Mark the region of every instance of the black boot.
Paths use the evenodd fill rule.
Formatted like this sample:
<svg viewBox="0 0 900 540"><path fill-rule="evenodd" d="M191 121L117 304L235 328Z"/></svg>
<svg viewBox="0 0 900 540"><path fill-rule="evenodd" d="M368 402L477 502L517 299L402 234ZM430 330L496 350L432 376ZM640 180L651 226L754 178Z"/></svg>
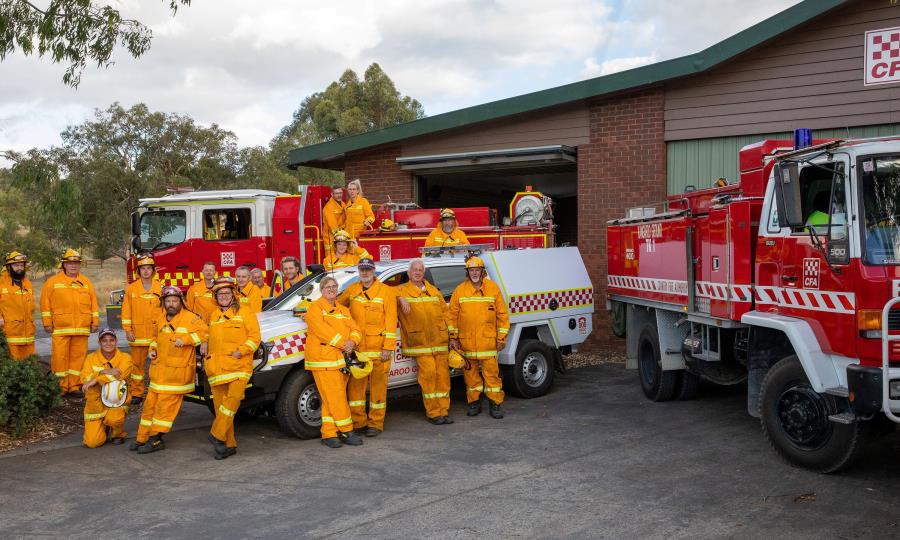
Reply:
<svg viewBox="0 0 900 540"><path fill-rule="evenodd" d="M364 430L364 435L367 437L375 437L379 435L382 431L376 428L372 427L369 427Z"/></svg>
<svg viewBox="0 0 900 540"><path fill-rule="evenodd" d="M138 451L141 446L146 443L141 443L136 440L130 444L129 449L131 451Z"/></svg>
<svg viewBox="0 0 900 540"><path fill-rule="evenodd" d="M137 452L140 454L146 454L154 452L165 449L165 445L162 439L162 435L158 433L158 435L151 437L148 442L138 448Z"/></svg>
<svg viewBox="0 0 900 540"><path fill-rule="evenodd" d="M224 459L224 457L227 457L228 452L228 448L224 442L217 439L210 433L207 438L212 445L214 449L216 455L216 459Z"/></svg>
<svg viewBox="0 0 900 540"><path fill-rule="evenodd" d="M499 404L495 404L494 402L489 400L489 413L492 418L497 419L502 419L504 416L500 408L501 407Z"/></svg>
<svg viewBox="0 0 900 540"><path fill-rule="evenodd" d="M355 433L351 431L347 433L341 432L339 434L340 440L342 444L354 446L358 446L363 444L363 440Z"/></svg>
<svg viewBox="0 0 900 540"><path fill-rule="evenodd" d="M232 447L227 447L225 453L223 454L219 454L217 453L214 457L215 460L223 460L231 456L236 454L236 448Z"/></svg>
<svg viewBox="0 0 900 540"><path fill-rule="evenodd" d="M478 400L469 404L469 408L466 414L471 417L479 415L482 411L481 400L480 397Z"/></svg>
<svg viewBox="0 0 900 540"><path fill-rule="evenodd" d="M429 417L427 418L429 422L435 425L442 425L446 423L445 418L442 416L438 416L433 418Z"/></svg>
<svg viewBox="0 0 900 540"><path fill-rule="evenodd" d="M444 424L450 424L454 423L454 421L451 417L447 416L443 416Z"/></svg>
<svg viewBox="0 0 900 540"><path fill-rule="evenodd" d="M331 438L327 438L321 439L321 443L326 446L330 448L339 448L343 445L339 437L333 437Z"/></svg>

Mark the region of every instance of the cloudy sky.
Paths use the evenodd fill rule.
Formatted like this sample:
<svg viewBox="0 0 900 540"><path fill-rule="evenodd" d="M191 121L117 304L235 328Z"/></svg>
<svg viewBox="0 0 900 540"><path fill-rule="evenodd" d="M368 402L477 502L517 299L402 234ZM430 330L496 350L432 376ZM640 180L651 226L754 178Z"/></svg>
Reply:
<svg viewBox="0 0 900 540"><path fill-rule="evenodd" d="M152 49L138 60L117 53L115 65L106 70L87 69L77 90L61 84L64 67L33 56L12 55L0 64L0 149L24 149L58 144L60 130L117 101L127 106L143 101L153 110L186 114L205 124L216 123L237 133L241 145L265 145L290 118L304 96L323 89L349 67L361 72L372 62L379 62L401 91L420 100L429 115L577 81L695 52L795 4L798 0L756 0L749 10L746 0L398 0L324 2L301 0L195 0L173 18L163 2L150 0L105 0L154 29Z"/></svg>

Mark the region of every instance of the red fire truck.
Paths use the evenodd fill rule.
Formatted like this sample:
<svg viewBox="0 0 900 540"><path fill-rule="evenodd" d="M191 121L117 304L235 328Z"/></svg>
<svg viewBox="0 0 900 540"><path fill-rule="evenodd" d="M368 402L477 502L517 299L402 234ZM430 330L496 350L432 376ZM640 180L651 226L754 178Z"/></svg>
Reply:
<svg viewBox="0 0 900 540"><path fill-rule="evenodd" d="M625 309L626 355L629 366L637 369L644 393L654 401L692 398L701 379L720 384L748 383L748 413L760 418L762 430L775 450L790 463L823 472L835 472L853 461L869 435L893 430L900 419L900 309L892 310L900 300L900 136L880 139L815 141L812 146L795 151L791 141L767 140L744 147L740 153L740 182L730 185L722 179L717 187L670 196L662 207L631 209L626 217L608 222L608 290L611 310Z"/></svg>
<svg viewBox="0 0 900 540"><path fill-rule="evenodd" d="M161 281L185 289L201 278L200 270L207 260L216 263L219 275L231 275L238 266L263 269L269 282L283 257L292 256L300 260L302 267L320 263L325 255L324 246L331 241L323 231L321 210L332 193L329 186L300 186L300 193L295 195L263 190L191 191L170 194L159 198L143 199L132 215L133 253L152 252ZM554 246L552 200L529 188L514 195L509 208L509 218L499 219L497 211L488 207L456 208L457 222L473 244L488 244L498 249ZM440 209L421 209L414 204L387 203L376 209L376 230L362 233L358 243L380 261L419 256L419 249L438 221ZM377 229L384 218L395 222L395 230L383 232ZM131 256L128 266L128 281L136 280L135 257Z"/></svg>

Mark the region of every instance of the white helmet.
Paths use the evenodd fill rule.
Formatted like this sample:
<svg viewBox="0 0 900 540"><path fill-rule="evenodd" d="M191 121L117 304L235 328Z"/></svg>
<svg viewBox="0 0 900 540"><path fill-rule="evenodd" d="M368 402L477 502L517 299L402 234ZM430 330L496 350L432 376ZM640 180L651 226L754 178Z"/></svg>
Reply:
<svg viewBox="0 0 900 540"><path fill-rule="evenodd" d="M127 386L124 380L115 380L114 381L104 384L101 389L101 402L107 407L112 408L121 407L125 403L127 396Z"/></svg>

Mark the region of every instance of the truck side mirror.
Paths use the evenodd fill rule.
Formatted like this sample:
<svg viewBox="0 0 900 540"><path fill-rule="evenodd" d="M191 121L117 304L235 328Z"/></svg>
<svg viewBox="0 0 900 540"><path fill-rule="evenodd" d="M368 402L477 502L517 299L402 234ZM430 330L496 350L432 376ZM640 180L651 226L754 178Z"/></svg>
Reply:
<svg viewBox="0 0 900 540"><path fill-rule="evenodd" d="M140 236L141 232L140 221L140 214L137 212L131 212L131 231L133 236Z"/></svg>
<svg viewBox="0 0 900 540"><path fill-rule="evenodd" d="M779 222L792 228L798 228L804 226L801 204L801 194L799 178L799 167L797 163L783 162L777 164L774 170L775 185L776 189L775 193Z"/></svg>

